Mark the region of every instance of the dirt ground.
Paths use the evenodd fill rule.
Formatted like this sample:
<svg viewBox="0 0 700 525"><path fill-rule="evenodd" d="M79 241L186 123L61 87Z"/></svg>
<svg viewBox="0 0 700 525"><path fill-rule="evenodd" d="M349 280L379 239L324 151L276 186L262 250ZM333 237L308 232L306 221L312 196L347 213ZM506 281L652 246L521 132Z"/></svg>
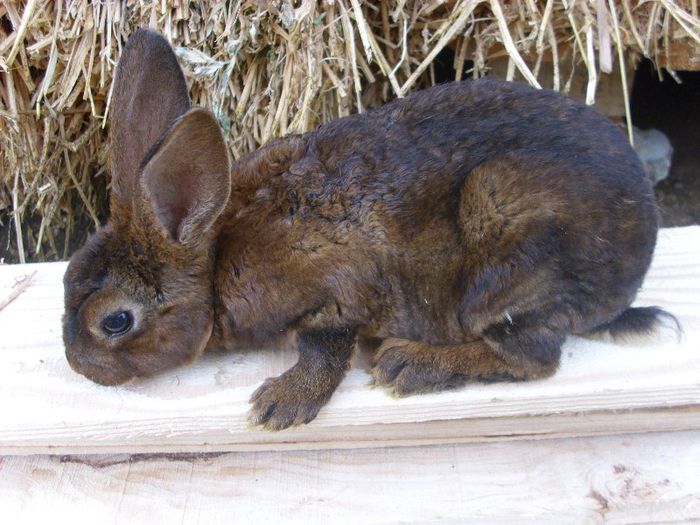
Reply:
<svg viewBox="0 0 700 525"><path fill-rule="evenodd" d="M670 178L660 183L656 188L657 198L661 207L662 225L667 227L700 224L700 177L698 173L698 161L694 163L688 163L674 168Z"/></svg>
<svg viewBox="0 0 700 525"><path fill-rule="evenodd" d="M638 127L644 129L653 127L665 133L669 138L674 149L670 176L656 186L656 193L661 209L663 225L668 227L700 224L700 72L679 72L680 85L666 73L661 83L650 62L644 61L637 70L631 102L634 124Z"/></svg>

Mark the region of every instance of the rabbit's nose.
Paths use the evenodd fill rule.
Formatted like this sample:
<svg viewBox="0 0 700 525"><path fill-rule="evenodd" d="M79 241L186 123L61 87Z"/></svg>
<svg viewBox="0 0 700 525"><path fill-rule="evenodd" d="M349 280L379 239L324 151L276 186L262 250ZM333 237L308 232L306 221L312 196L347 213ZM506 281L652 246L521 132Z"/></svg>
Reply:
<svg viewBox="0 0 700 525"><path fill-rule="evenodd" d="M101 367L95 364L90 358L90 357L83 352L72 348L66 348L66 358L72 370L96 382L93 378L102 375L104 372Z"/></svg>
<svg viewBox="0 0 700 525"><path fill-rule="evenodd" d="M83 359L78 353L74 351L69 347L67 347L65 353L68 362L71 368L76 372L81 373ZM75 338L74 336L71 342L72 344Z"/></svg>
<svg viewBox="0 0 700 525"><path fill-rule="evenodd" d="M121 384L133 379L133 375L121 373L117 369L104 364L96 364L90 355L85 353L68 349L66 352L66 357L69 364L73 370L93 382L105 386L113 386Z"/></svg>

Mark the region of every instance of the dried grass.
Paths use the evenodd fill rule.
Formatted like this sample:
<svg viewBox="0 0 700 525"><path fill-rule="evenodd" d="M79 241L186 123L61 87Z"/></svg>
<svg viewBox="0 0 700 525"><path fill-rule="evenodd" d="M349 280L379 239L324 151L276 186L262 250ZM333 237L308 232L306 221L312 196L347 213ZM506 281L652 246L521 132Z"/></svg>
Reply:
<svg viewBox="0 0 700 525"><path fill-rule="evenodd" d="M568 91L575 67L588 70L587 101L592 103L600 76L641 55L668 61L669 48L680 40L700 47L700 24L696 1L651 0L639 2L628 0L453 0L443 1L289 0L210 2L106 2L29 0L23 6L16 2L0 2L0 220L3 257L20 261L65 258L106 215L108 175L106 137L111 80L124 41L137 27L148 26L162 32L174 43L196 103L212 108L226 133L233 157L239 158L275 136L310 130L323 122L371 107L435 82L436 58L447 46L455 52L454 68L457 79L464 73L476 77L486 73L493 58L508 58L507 78L522 77L534 85L541 84ZM541 63L552 62L551 77L543 78Z"/></svg>

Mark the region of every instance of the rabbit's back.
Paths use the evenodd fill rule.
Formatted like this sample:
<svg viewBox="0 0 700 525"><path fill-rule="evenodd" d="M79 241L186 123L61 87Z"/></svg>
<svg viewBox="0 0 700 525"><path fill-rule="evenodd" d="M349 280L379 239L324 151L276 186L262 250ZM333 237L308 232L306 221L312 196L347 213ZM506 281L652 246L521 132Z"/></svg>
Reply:
<svg viewBox="0 0 700 525"><path fill-rule="evenodd" d="M636 154L619 128L593 109L550 90L535 90L523 84L485 79L445 84L417 93L373 111L333 121L310 134L302 164L311 159L320 165L312 179L302 181L321 205L340 199L350 204L344 212L352 215L366 214L368 209L381 212L385 221L396 222L395 233L410 239L422 228L429 228L435 217L454 218L458 211L460 190L475 168L485 163L502 160L522 167L522 179L547 188L567 205L560 221L577 223L582 215L599 219L601 229L615 217L626 202L634 201L638 206L626 210L628 220L636 217L656 228L656 206L651 185ZM524 202L536 208L542 204L527 194L527 187L516 189L517 181L510 181Z"/></svg>
<svg viewBox="0 0 700 525"><path fill-rule="evenodd" d="M581 213L606 217L625 199L638 201L640 215L655 217L655 205L652 188L635 153L618 127L591 108L549 90L535 90L526 85L484 79L446 84L417 93L373 111L333 121L308 135L304 164L310 158L319 164L322 175L303 182L322 204L339 198L352 202L357 213L380 209L387 220L401 222L397 231L410 238L422 227L427 227L435 215L455 216L460 187L478 165L499 159L507 159L529 171L544 184L557 190L560 198L570 201L569 215Z"/></svg>
<svg viewBox="0 0 700 525"><path fill-rule="evenodd" d="M535 90L527 86L490 80L446 84L414 94L376 110L329 123L307 137L306 158L319 163L323 177L308 182L318 210L334 210L337 223L352 222L379 263L389 294L402 305L401 329L405 337L418 336L439 341L464 332L461 312L470 287L478 287L481 269L509 256L503 252L522 251L526 256L516 266L530 265L530 272L548 280L554 297L561 291L586 320L573 329L585 331L630 303L648 267L656 238L657 214L652 190L636 155L619 129L595 110L548 90ZM386 333L395 333L397 325L384 319L377 323L392 326ZM597 297L582 306L579 294Z"/></svg>
<svg viewBox="0 0 700 525"><path fill-rule="evenodd" d="M618 128L594 110L550 91L488 79L441 85L391 103L379 109L333 121L306 135L284 138L269 145L233 166L234 194L255 194L253 201L233 199L222 230L216 280L230 312L237 311L237 327L254 326L262 316L275 321L270 326L284 326L311 295L320 304L334 296L344 321L365 324L367 333L443 342L461 340L470 329L464 319L473 308L508 303L512 297L489 298L481 292L497 281L511 291L546 284L553 297L585 319L571 330L580 331L609 319L630 303L650 262L658 221L653 193L637 157ZM249 290L258 288L271 297L283 290L284 298L260 312L250 308Z"/></svg>
<svg viewBox="0 0 700 525"><path fill-rule="evenodd" d="M572 162L574 167L599 167L607 183L624 186L643 178L642 166L621 132L614 124L591 108L550 90L536 90L524 84L487 79L474 81L453 82L415 93L375 110L330 122L311 134L311 144L330 177L346 177L353 159L365 162L367 182L382 182L392 186L391 181L411 179L417 184L434 182L429 174L435 171L443 177L455 176L459 181L483 161L509 154L547 161ZM613 174L609 171L611 157L621 169Z"/></svg>

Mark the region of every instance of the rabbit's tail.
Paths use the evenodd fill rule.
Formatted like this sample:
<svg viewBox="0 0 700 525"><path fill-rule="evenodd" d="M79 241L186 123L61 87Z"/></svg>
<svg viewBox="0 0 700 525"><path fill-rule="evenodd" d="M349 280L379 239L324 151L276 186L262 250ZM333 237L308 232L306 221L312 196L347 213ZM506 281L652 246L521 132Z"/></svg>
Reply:
<svg viewBox="0 0 700 525"><path fill-rule="evenodd" d="M676 317L668 312L656 306L648 307L631 307L626 309L616 318L580 335L586 338L606 341L635 343L653 338L656 340L659 335L667 336L672 333L679 342L683 334L682 328Z"/></svg>

